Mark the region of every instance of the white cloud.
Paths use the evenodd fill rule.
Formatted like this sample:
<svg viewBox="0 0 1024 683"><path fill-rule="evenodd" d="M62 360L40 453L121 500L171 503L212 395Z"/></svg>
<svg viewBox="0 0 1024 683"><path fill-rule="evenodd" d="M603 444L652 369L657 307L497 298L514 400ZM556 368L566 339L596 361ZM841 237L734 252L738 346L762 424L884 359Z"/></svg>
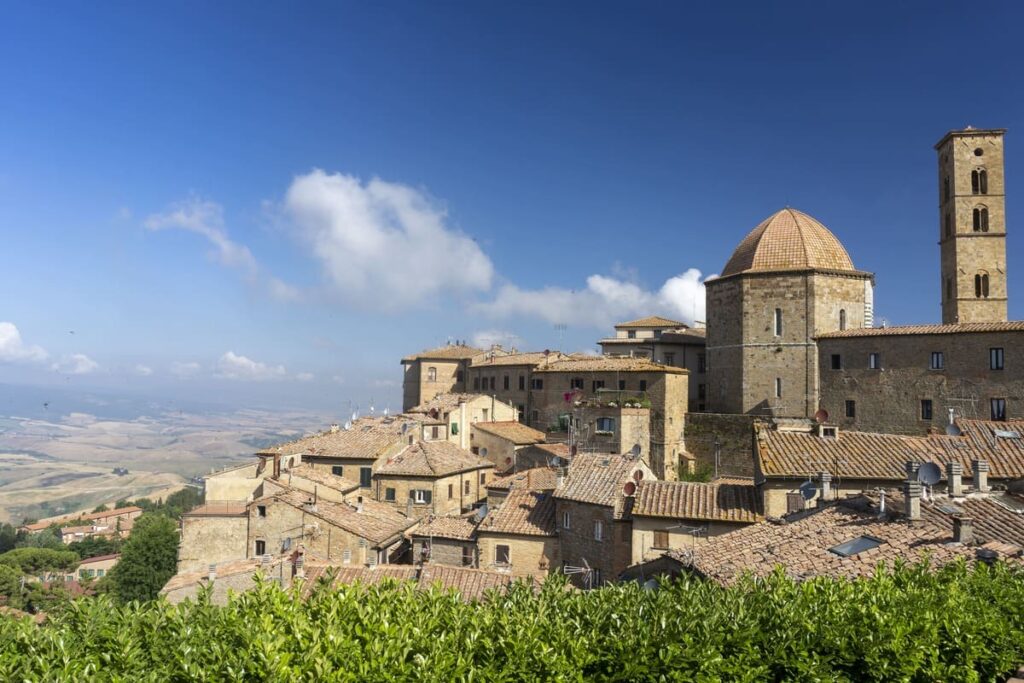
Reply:
<svg viewBox="0 0 1024 683"><path fill-rule="evenodd" d="M171 374L177 377L182 378L190 377L196 375L201 369L200 363L195 362L175 362L171 364L170 369Z"/></svg>
<svg viewBox="0 0 1024 683"><path fill-rule="evenodd" d="M99 369L99 365L85 354L77 353L64 357L59 361L52 364L51 369L60 372L68 374L88 374L94 372Z"/></svg>
<svg viewBox="0 0 1024 683"><path fill-rule="evenodd" d="M149 376L153 374L153 370L148 366L141 364L135 365L134 372L135 374L141 376Z"/></svg>
<svg viewBox="0 0 1024 683"><path fill-rule="evenodd" d="M699 270L692 268L679 275L668 279L658 291L650 291L633 282L602 275L590 275L583 290L571 290L555 287L527 291L510 283L500 288L493 302L477 304L474 309L498 317L521 316L538 317L550 323L605 328L629 318L658 314L692 324L694 320L705 320L705 302L704 281Z"/></svg>
<svg viewBox="0 0 1024 683"><path fill-rule="evenodd" d="M305 372L297 373L295 377L298 381L306 382L313 381L314 377L313 373Z"/></svg>
<svg viewBox="0 0 1024 683"><path fill-rule="evenodd" d="M42 362L48 358L48 354L42 347L35 345L28 345L23 342L18 328L12 322L0 322L0 362Z"/></svg>
<svg viewBox="0 0 1024 683"><path fill-rule="evenodd" d="M221 356L216 365L215 376L222 378L234 380L264 380L283 377L286 373L284 366L280 365L274 366L269 366L261 362L254 361L243 355L238 355L230 350Z"/></svg>
<svg viewBox="0 0 1024 683"><path fill-rule="evenodd" d="M320 263L331 288L349 302L398 310L432 298L441 293L462 293L488 291L494 270L490 259L471 238L448 225L447 212L424 193L409 186L373 179L365 183L353 176L315 170L305 175L296 177L287 191L283 208L292 228Z"/></svg>
<svg viewBox="0 0 1024 683"><path fill-rule="evenodd" d="M497 344L507 349L522 346L522 338L510 331L494 330L483 330L475 333L471 339L471 345L478 348L488 349L493 345Z"/></svg>

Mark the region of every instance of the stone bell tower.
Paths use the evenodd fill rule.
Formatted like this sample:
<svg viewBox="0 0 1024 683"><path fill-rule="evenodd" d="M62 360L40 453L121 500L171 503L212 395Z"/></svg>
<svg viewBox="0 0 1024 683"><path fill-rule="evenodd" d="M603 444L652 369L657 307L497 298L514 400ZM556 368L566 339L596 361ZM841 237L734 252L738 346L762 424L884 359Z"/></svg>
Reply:
<svg viewBox="0 0 1024 683"><path fill-rule="evenodd" d="M942 319L944 324L983 322L1002 322L1007 320L1007 283L1003 129L975 129L969 126L962 130L950 131L934 146L938 153L940 241L942 285Z"/></svg>

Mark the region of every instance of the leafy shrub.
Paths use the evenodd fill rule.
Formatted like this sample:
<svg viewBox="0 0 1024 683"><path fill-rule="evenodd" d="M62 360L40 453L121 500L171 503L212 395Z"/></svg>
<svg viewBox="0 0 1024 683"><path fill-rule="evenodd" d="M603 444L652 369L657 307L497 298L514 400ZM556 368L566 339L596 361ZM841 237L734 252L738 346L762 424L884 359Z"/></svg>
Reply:
<svg viewBox="0 0 1024 683"><path fill-rule="evenodd" d="M1001 566L970 569L960 563L932 573L922 566L898 568L870 579L850 581L819 579L797 584L779 574L727 588L688 578L649 592L634 584L608 587L588 593L567 591L558 576L547 581L537 595L521 584L483 603L464 603L454 594L391 583L317 590L307 601L268 582L218 608L205 595L174 607L161 600L118 606L106 597L76 601L39 629L29 622L0 618L0 680L421 681L960 681L999 680L1024 660L1024 575Z"/></svg>
<svg viewBox="0 0 1024 683"><path fill-rule="evenodd" d="M73 551L31 547L21 547L9 551L0 555L0 564L16 568L24 574L35 575L45 572L68 572L77 567L80 561L78 554Z"/></svg>
<svg viewBox="0 0 1024 683"><path fill-rule="evenodd" d="M152 600L176 571L178 543L178 528L173 520L161 514L145 513L135 520L130 537L123 544L120 559L108 575L110 590L123 602L135 600Z"/></svg>

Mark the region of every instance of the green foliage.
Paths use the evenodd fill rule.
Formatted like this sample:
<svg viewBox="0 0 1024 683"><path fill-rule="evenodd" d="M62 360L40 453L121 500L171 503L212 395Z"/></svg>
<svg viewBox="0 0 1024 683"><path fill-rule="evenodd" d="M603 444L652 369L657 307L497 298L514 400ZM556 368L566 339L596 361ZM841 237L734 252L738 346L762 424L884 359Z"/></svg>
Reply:
<svg viewBox="0 0 1024 683"><path fill-rule="evenodd" d="M99 556L120 553L123 543L120 538L111 538L97 537L86 538L81 541L67 544L66 548L74 552L82 559L86 559Z"/></svg>
<svg viewBox="0 0 1024 683"><path fill-rule="evenodd" d="M109 507L105 504L100 504L94 508L92 512L94 513L105 512L109 510Z"/></svg>
<svg viewBox="0 0 1024 683"><path fill-rule="evenodd" d="M16 568L23 574L36 575L47 572L69 572L77 567L80 562L78 554L72 551L43 548L22 547L0 554L0 564Z"/></svg>
<svg viewBox="0 0 1024 683"><path fill-rule="evenodd" d="M678 480L688 482L709 482L712 480L714 473L713 467L706 463L698 464L694 471L690 472L684 463L681 463L679 467Z"/></svg>
<svg viewBox="0 0 1024 683"><path fill-rule="evenodd" d="M181 515L199 505L203 502L204 495L202 491L190 486L182 489L172 494L165 500L160 499L156 501L146 498L134 500L121 499L115 503L115 509L134 506L141 508L146 512L153 512L162 514L176 520L180 519Z"/></svg>
<svg viewBox="0 0 1024 683"><path fill-rule="evenodd" d="M57 550L63 549L65 545L62 540L60 532L60 524L54 524L44 530L37 532L19 534L14 547L21 548L47 548Z"/></svg>
<svg viewBox="0 0 1024 683"><path fill-rule="evenodd" d="M171 606L163 600L119 606L106 596L74 601L42 626L0 617L0 680L291 681L976 681L1002 679L1024 659L1024 575L1001 566L970 569L960 563L931 574L924 566L901 568L862 581L818 580L797 584L780 574L728 588L689 578L650 592L630 583L587 593L564 590L564 581L552 577L537 595L521 584L485 603L464 603L453 594L391 583L317 590L306 602L269 582L235 598L224 608L212 605L204 592L197 601Z"/></svg>
<svg viewBox="0 0 1024 683"><path fill-rule="evenodd" d="M165 583L175 574L177 561L178 535L177 524L170 518L158 513L145 513L135 521L130 537L124 542L120 559L109 574L110 590L121 602L153 600Z"/></svg>
<svg viewBox="0 0 1024 683"><path fill-rule="evenodd" d="M3 553L16 547L17 537L17 528L8 523L5 523L0 526L0 553Z"/></svg>

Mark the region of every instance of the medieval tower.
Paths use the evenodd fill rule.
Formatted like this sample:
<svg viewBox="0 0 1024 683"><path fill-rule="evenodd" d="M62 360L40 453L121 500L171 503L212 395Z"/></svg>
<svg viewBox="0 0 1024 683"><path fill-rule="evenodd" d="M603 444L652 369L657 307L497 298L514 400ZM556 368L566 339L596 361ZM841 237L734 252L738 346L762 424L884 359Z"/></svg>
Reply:
<svg viewBox="0 0 1024 683"><path fill-rule="evenodd" d="M1005 322L1007 318L1006 233L1005 222L1003 136L1006 129L967 129L948 132L935 146L938 153L941 273L942 277L942 320L944 324L984 322Z"/></svg>

